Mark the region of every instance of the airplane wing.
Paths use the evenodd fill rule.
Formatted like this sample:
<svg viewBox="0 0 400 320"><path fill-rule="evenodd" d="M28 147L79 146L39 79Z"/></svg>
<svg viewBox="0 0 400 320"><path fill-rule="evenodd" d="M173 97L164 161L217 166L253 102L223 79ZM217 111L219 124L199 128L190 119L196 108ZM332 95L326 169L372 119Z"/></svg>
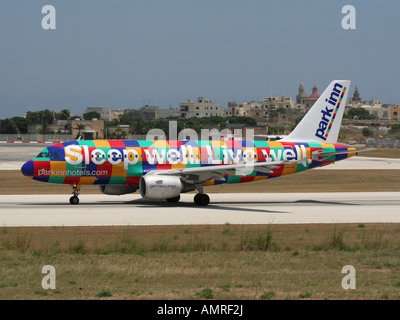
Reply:
<svg viewBox="0 0 400 320"><path fill-rule="evenodd" d="M245 176L249 174L254 170L266 173L271 173L273 169L275 169L282 165L305 162L306 157L300 160L280 161L252 162L248 163L227 165L210 166L200 167L194 167L178 169L162 170L153 170L148 172L147 175L173 175L178 176L187 183L196 184L213 179L218 180L225 180L224 175L230 174L233 175L240 175Z"/></svg>

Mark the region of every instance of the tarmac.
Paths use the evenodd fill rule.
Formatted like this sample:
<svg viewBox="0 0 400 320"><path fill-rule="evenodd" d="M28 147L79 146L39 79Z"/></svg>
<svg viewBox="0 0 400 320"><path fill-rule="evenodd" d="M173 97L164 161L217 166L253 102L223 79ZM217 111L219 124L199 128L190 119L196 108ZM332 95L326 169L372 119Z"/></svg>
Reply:
<svg viewBox="0 0 400 320"><path fill-rule="evenodd" d="M165 201L151 201L144 199L138 194L132 194L120 196L96 195L80 195L80 204L76 205L69 204L69 195L0 195L0 225L9 227L16 226L109 226L132 225L183 225L206 224L287 224L322 223L400 223L400 192L353 192L349 193L278 193L256 194L210 194L211 203L205 207L196 206L193 202L193 194L182 194L180 203L169 203Z"/></svg>

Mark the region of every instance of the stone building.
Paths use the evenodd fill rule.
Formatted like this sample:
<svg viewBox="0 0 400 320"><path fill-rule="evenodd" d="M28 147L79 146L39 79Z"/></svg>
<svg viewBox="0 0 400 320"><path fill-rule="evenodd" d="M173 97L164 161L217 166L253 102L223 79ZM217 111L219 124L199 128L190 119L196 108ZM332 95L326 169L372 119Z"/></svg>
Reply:
<svg viewBox="0 0 400 320"><path fill-rule="evenodd" d="M390 119L393 120L400 121L400 104L396 104L390 107Z"/></svg>
<svg viewBox="0 0 400 320"><path fill-rule="evenodd" d="M303 112L307 112L313 105L318 99L320 97L317 86L315 85L312 90L312 94L308 96L305 92L303 81L301 81L299 86L298 93L296 97L296 104L292 108L303 110ZM300 106L303 105L304 107Z"/></svg>
<svg viewBox="0 0 400 320"><path fill-rule="evenodd" d="M56 132L60 132L67 133L72 132L74 139L80 136L82 137L80 138L85 140L102 139L104 136L104 121L99 119L97 120L79 120L76 119L72 120L58 120L54 121L50 127L52 131Z"/></svg>
<svg viewBox="0 0 400 320"><path fill-rule="evenodd" d="M224 116L224 111L220 107L219 103L213 102L209 99L204 98L200 96L195 103L189 100L186 102L181 102L179 105L180 118L190 118L195 117L199 118L203 117L220 116Z"/></svg>

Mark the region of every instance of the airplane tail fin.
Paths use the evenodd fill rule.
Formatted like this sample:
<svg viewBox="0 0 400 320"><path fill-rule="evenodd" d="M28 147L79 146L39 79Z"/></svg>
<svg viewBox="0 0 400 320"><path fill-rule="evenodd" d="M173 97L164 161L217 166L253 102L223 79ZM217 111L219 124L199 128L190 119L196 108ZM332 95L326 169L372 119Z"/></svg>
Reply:
<svg viewBox="0 0 400 320"><path fill-rule="evenodd" d="M331 83L296 127L283 141L291 141L296 142L309 141L313 141L321 143L337 143L340 128L351 81L349 80L336 80L331 82Z"/></svg>

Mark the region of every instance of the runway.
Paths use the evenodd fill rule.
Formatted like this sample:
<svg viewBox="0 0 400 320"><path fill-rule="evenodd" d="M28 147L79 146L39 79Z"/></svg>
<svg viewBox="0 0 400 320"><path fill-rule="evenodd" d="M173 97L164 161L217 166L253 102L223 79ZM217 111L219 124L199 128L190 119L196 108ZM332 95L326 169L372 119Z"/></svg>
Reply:
<svg viewBox="0 0 400 320"><path fill-rule="evenodd" d="M150 201L143 199L137 194L120 196L94 195L80 195L80 205L75 206L68 203L69 195L0 195L0 226L68 226L167 225L213 224L271 224L316 223L377 223L400 222L400 192L361 192L353 193L283 193L253 194L209 194L212 202L206 207L198 207L193 204L193 194L182 194L180 203L170 203L163 201Z"/></svg>

